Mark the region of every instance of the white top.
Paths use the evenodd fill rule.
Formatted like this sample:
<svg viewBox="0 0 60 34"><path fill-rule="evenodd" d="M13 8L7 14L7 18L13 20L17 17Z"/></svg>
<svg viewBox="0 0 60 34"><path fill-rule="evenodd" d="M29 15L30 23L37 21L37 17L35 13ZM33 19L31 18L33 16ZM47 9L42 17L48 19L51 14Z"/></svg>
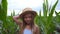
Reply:
<svg viewBox="0 0 60 34"><path fill-rule="evenodd" d="M32 31L28 29L24 29L24 30L23 34L32 34Z"/></svg>

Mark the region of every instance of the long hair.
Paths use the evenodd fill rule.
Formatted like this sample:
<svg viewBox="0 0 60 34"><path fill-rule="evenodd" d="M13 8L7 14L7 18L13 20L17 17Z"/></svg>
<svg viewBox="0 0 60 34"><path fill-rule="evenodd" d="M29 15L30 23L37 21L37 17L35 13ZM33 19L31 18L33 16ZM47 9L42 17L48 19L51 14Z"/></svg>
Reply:
<svg viewBox="0 0 60 34"><path fill-rule="evenodd" d="M20 34L23 34L23 30L24 30L27 24L24 19L24 17L22 18L23 24L23 25L20 30ZM34 25L34 16L32 14L32 22L30 23L31 31L33 29Z"/></svg>

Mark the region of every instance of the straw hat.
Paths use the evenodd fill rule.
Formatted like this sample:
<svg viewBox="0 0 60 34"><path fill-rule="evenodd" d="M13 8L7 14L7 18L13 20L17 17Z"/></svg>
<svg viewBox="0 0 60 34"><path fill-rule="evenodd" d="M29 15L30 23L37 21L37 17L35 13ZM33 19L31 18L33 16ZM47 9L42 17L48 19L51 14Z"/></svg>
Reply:
<svg viewBox="0 0 60 34"><path fill-rule="evenodd" d="M30 13L35 17L37 15L36 11L34 11L30 8L25 8L19 16L21 17L19 18L23 18L24 16L25 15Z"/></svg>

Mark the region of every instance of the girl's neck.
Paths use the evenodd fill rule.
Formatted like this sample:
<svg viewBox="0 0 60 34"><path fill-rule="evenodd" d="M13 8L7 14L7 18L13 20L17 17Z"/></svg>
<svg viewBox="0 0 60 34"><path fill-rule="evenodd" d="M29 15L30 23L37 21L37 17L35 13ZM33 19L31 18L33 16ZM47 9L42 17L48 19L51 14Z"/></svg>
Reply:
<svg viewBox="0 0 60 34"><path fill-rule="evenodd" d="M31 29L31 26L30 25L26 25L26 27L24 28Z"/></svg>

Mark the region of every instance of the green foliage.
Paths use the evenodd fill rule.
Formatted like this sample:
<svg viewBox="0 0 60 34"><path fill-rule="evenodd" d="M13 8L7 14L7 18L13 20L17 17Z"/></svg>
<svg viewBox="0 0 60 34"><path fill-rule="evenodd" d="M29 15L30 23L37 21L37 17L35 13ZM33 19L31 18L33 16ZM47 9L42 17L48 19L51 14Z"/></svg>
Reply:
<svg viewBox="0 0 60 34"><path fill-rule="evenodd" d="M35 21L39 26L41 30L40 30L42 34L54 34L55 32L53 31L56 31L56 26L59 25L60 26L58 23L60 23L60 18L59 20L60 15L58 15L57 11L56 13L55 10L56 6L57 6L58 0L56 2L53 6L49 6L53 8L49 8L48 5L48 0L44 0L43 7L43 12L44 16L41 16L41 10L40 13L35 19ZM55 12L56 14L56 16L54 18L53 13ZM49 14L46 13L50 12L49 13ZM48 15L50 16L47 16ZM55 20L57 21L54 21Z"/></svg>
<svg viewBox="0 0 60 34"><path fill-rule="evenodd" d="M7 27L6 23L7 25L6 21L7 13L7 0L2 0L2 1L0 5L0 20L2 24L1 29L2 27L1 34L3 34L3 28L7 28L6 25Z"/></svg>

